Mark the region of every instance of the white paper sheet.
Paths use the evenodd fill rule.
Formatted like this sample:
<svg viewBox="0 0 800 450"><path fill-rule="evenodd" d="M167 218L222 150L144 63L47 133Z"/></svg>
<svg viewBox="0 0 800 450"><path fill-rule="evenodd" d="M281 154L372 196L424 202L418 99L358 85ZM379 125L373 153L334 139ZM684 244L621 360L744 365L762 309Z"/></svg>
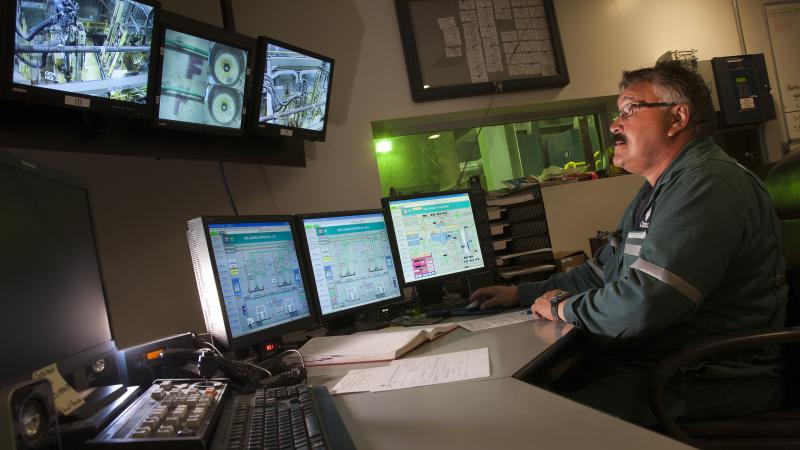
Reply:
<svg viewBox="0 0 800 450"><path fill-rule="evenodd" d="M495 315L463 322L459 322L459 326L471 332L484 330L517 323L534 320L534 316L526 313L526 310L508 313Z"/></svg>
<svg viewBox="0 0 800 450"><path fill-rule="evenodd" d="M384 377L373 390L375 392L446 383L484 377L488 377L490 373L490 365L487 347L459 352L398 360L389 365L380 376Z"/></svg>
<svg viewBox="0 0 800 450"><path fill-rule="evenodd" d="M445 29L452 28L456 27L455 19L454 16L445 16L447 17L442 17L437 19L438 24L439 28L443 30Z"/></svg>
<svg viewBox="0 0 800 450"><path fill-rule="evenodd" d="M446 47L459 46L461 45L461 35L458 27L451 28L447 28L442 30L444 39L444 43Z"/></svg>
<svg viewBox="0 0 800 450"><path fill-rule="evenodd" d="M381 380L387 378L382 374L389 366L379 367L364 369L351 370L329 391L333 395L348 393L369 392L373 390Z"/></svg>
<svg viewBox="0 0 800 450"><path fill-rule="evenodd" d="M445 50L445 54L447 58L451 58L460 57L462 56L462 51L461 47L446 47Z"/></svg>
<svg viewBox="0 0 800 450"><path fill-rule="evenodd" d="M460 11L460 17L462 22L473 22L477 21L477 14L475 10L462 10L464 11Z"/></svg>
<svg viewBox="0 0 800 450"><path fill-rule="evenodd" d="M330 391L332 395L349 393L385 391L452 382L485 377L490 376L490 364L487 347L459 352L398 360L393 361L390 365L381 367L352 370L347 373Z"/></svg>

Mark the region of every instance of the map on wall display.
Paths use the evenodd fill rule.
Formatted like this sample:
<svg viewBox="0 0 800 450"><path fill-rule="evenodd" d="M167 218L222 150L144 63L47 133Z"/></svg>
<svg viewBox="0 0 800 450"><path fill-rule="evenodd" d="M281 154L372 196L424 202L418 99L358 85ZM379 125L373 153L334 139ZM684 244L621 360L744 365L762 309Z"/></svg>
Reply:
<svg viewBox="0 0 800 450"><path fill-rule="evenodd" d="M484 267L475 220L468 193L404 200L390 201L389 206L395 233L405 281L413 281L442 276Z"/></svg>
<svg viewBox="0 0 800 450"><path fill-rule="evenodd" d="M328 314L400 296L400 290L383 215L379 213L360 215L304 219L304 230L306 237L322 314Z"/></svg>
<svg viewBox="0 0 800 450"><path fill-rule="evenodd" d="M289 224L285 222L249 224L245 223L208 225L217 270L222 288L225 307L233 338L308 316L309 310L298 259Z"/></svg>

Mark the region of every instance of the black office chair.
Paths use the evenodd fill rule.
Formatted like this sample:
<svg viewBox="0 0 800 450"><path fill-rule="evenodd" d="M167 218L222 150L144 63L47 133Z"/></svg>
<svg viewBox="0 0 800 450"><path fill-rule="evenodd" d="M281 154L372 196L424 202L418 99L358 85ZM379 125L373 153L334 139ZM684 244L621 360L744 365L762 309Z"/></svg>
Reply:
<svg viewBox="0 0 800 450"><path fill-rule="evenodd" d="M665 358L656 367L652 376L650 390L650 405L662 431L675 438L702 449L800 449L800 325L800 244L800 152L795 152L786 156L771 169L765 180L782 224L784 251L787 267L786 275L790 290L786 328L761 332L738 333L715 337L694 344ZM784 376L786 393L784 406L778 411L736 418L677 423L666 413L663 402L665 387L676 372L689 363L715 353L760 348L771 345L783 345L786 362Z"/></svg>

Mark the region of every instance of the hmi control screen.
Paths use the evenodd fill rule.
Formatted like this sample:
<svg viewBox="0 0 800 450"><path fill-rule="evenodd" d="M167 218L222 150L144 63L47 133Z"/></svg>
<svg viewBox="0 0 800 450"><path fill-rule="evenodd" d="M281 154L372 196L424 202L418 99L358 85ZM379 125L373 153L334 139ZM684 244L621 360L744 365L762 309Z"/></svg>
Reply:
<svg viewBox="0 0 800 450"><path fill-rule="evenodd" d="M404 278L406 283L468 271L484 267L484 262L480 247L475 219L468 193L460 193L407 199L389 200L388 204Z"/></svg>
<svg viewBox="0 0 800 450"><path fill-rule="evenodd" d="M310 315L305 289L290 224L286 222L208 224L208 230L213 250L213 255L223 296L228 323L233 338L306 317Z"/></svg>
<svg viewBox="0 0 800 450"><path fill-rule="evenodd" d="M397 273L392 258L389 240L383 215L379 213L370 214L303 219L303 226L306 239L321 311L325 315L401 296Z"/></svg>

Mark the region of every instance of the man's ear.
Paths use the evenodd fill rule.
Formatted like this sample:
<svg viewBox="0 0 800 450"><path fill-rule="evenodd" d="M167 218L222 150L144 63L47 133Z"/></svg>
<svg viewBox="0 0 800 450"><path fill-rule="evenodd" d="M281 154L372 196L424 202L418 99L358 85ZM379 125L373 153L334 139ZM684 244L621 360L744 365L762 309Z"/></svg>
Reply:
<svg viewBox="0 0 800 450"><path fill-rule="evenodd" d="M672 116L672 123L668 131L668 136L674 136L683 130L686 129L689 123L691 114L687 104L678 104L673 107Z"/></svg>

